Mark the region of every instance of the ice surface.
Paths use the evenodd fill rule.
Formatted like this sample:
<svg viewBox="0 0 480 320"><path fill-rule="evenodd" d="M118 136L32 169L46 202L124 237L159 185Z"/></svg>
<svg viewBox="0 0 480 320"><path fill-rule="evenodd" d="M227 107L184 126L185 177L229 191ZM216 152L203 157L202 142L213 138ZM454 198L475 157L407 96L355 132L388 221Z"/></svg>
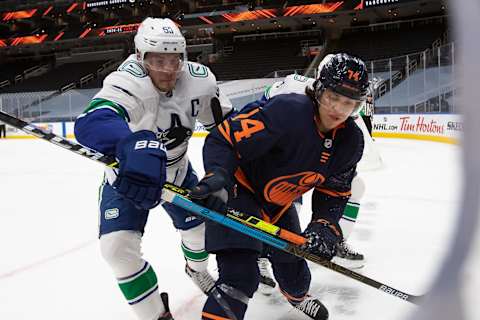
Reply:
<svg viewBox="0 0 480 320"><path fill-rule="evenodd" d="M112 275L100 255L96 238L98 220L97 195L103 169L101 165L40 140L0 140L0 319L10 320L29 319L67 319L71 320L102 319L123 320L134 319L117 286ZM383 159L384 167L379 170L360 173L365 180L367 187L357 224L348 243L366 255L367 265L359 272L408 293L423 294L428 287L447 249L456 215L461 186L460 147L437 143L377 138L375 143ZM160 289L170 293L171 307L176 320L199 319L204 298L183 272L184 263L179 244L180 237L161 208L156 208L151 213L144 238L143 253L156 270ZM331 319L341 320L401 319L416 307L351 279L316 266L312 266L313 279L311 293L319 297L330 310ZM292 311L278 292L267 298L258 293L251 302L245 319L303 319ZM469 319L480 319L478 308L474 308L475 294L479 284L478 255L473 257L467 270L468 282ZM201 174L201 138L193 138L189 154L195 168ZM306 224L310 205L308 199L302 211L302 223ZM210 267L214 273L215 260L212 256Z"/></svg>

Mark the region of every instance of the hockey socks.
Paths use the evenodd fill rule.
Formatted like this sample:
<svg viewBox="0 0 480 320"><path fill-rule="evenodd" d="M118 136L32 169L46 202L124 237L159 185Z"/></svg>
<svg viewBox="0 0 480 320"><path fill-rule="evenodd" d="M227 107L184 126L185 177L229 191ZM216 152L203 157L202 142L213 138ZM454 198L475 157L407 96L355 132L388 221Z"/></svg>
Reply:
<svg viewBox="0 0 480 320"><path fill-rule="evenodd" d="M344 238L348 238L348 237L352 231L356 221L359 212L360 206L360 205L361 204L352 202L348 201L346 206L344 210L343 214L339 222L340 227L341 227Z"/></svg>
<svg viewBox="0 0 480 320"><path fill-rule="evenodd" d="M137 303L141 301L150 295L156 290L158 289L157 278L155 273L150 265L146 261L144 266L141 270L136 273L129 276L117 279L120 288L128 303L132 305Z"/></svg>
<svg viewBox="0 0 480 320"><path fill-rule="evenodd" d="M117 278L118 284L125 298L132 308L138 319L152 319L153 317L161 315L161 319L172 319L167 317L163 318L168 308L165 304L158 291L157 277L153 269L146 261L141 270L127 277Z"/></svg>
<svg viewBox="0 0 480 320"><path fill-rule="evenodd" d="M209 254L204 250L204 248L196 250L188 247L182 242L181 246L183 253L188 265L189 265L191 269L198 271L199 270L206 269L206 267L208 263L208 258Z"/></svg>

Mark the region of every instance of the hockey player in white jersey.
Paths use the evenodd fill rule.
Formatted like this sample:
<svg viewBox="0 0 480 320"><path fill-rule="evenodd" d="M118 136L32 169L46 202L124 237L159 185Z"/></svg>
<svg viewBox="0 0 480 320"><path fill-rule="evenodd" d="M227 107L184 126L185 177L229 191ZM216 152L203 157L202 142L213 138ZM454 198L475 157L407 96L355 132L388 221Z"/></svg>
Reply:
<svg viewBox="0 0 480 320"><path fill-rule="evenodd" d="M97 93L85 111L76 119L75 136L80 143L106 154L116 156L119 161L119 170L107 169L100 191L100 244L102 256L112 269L122 293L139 320L173 319L168 308L168 297L166 293L159 294L157 278L152 266L142 258L141 247L142 237L150 209L159 205L162 187L165 181L188 188L196 184L198 180L187 156L188 141L192 135L197 119L208 129L212 128L232 111L232 104L219 92L215 77L206 66L186 61L186 42L178 27L169 19L147 18L142 22L134 39L136 52L128 57L118 69L105 78L102 89ZM181 245L186 261L186 272L206 294L215 282L207 271L208 254L204 251L204 222L199 218L170 204L164 203L163 207L181 234Z"/></svg>
<svg viewBox="0 0 480 320"><path fill-rule="evenodd" d="M339 223L343 233L343 239L337 247L337 254L332 261L348 268L355 269L363 267L364 263L364 255L353 250L346 242L353 229L355 223L360 209L360 201L365 191L365 185L363 180L357 173L352 182L352 193ZM305 89L312 86L316 79L296 74L290 74L281 81L275 82L271 86L267 87L261 99L268 100L277 95L290 93L305 94ZM273 286L275 288L275 283L268 267L269 263L268 258L259 258L259 265L261 283L260 290L267 295L271 294ZM317 69L317 75L324 66L334 55L329 53L321 62ZM293 203L298 211L301 210L301 198ZM371 141L371 137L362 130L364 133L365 144ZM362 123L358 123L363 120L359 117L354 120L360 126L366 126Z"/></svg>

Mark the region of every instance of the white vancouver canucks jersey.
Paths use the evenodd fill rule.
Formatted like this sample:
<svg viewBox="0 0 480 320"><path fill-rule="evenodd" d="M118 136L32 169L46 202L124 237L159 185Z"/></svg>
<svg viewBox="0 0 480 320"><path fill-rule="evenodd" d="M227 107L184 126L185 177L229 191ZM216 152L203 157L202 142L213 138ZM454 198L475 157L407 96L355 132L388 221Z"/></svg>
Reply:
<svg viewBox="0 0 480 320"><path fill-rule="evenodd" d="M314 83L315 79L296 74L291 74L285 77L283 81L276 82L266 89L264 95L267 100L274 96L281 94L297 93L298 94L305 94L305 89L308 87L312 87L313 83Z"/></svg>
<svg viewBox="0 0 480 320"><path fill-rule="evenodd" d="M191 62L187 62L179 74L174 90L168 93L161 92L154 85L141 63L136 59L135 55L130 55L120 66L117 70L108 75L104 80L103 87L93 99L108 100L124 108L126 113L124 117L132 131L149 130L157 134L158 140L162 142L167 150L167 181L176 184L181 184L186 174L188 161L187 154L188 142L194 131L196 119L208 129L215 127L214 115L211 106L212 99L218 99L223 117L233 109L229 100L219 92L215 77L207 66ZM112 171L107 169L107 178L111 184L115 176Z"/></svg>

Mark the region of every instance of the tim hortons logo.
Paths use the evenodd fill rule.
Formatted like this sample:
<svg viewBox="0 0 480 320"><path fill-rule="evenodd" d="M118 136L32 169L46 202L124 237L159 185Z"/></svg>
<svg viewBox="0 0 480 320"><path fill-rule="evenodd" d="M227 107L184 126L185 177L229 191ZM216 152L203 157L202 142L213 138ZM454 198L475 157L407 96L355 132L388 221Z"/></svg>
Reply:
<svg viewBox="0 0 480 320"><path fill-rule="evenodd" d="M408 131L426 133L430 133L443 134L445 130L445 125L438 122L433 119L429 121L424 118L425 117L419 116L415 123L410 122L411 118L409 115L404 117L400 117L400 131Z"/></svg>
<svg viewBox="0 0 480 320"><path fill-rule="evenodd" d="M264 188L264 196L267 201L279 205L287 205L316 185L322 183L325 179L322 175L314 172L307 171L296 174L283 176L271 180Z"/></svg>

